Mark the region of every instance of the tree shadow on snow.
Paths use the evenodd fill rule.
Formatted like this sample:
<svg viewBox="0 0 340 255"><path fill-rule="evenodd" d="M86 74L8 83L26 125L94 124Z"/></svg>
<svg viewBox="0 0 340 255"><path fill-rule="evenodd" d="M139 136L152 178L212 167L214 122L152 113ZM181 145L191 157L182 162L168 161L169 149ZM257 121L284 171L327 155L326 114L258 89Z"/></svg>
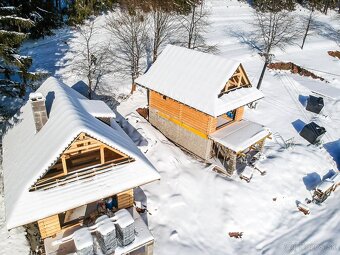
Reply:
<svg viewBox="0 0 340 255"><path fill-rule="evenodd" d="M340 168L340 139L338 139L338 140L324 144L324 147L332 157L335 162L336 162L338 169Z"/></svg>
<svg viewBox="0 0 340 255"><path fill-rule="evenodd" d="M300 133L300 132L306 124L307 123L305 123L301 120L299 119L293 122L292 123L293 126L298 133Z"/></svg>
<svg viewBox="0 0 340 255"><path fill-rule="evenodd" d="M70 45L69 47L70 40L74 38L74 30L62 28L55 31L55 35L50 36L29 42L20 49L20 53L26 55L30 55L33 59L33 63L30 70L41 70L46 71L53 76L58 77L57 72L58 70L66 65L69 60L66 58L66 54L70 49Z"/></svg>
<svg viewBox="0 0 340 255"><path fill-rule="evenodd" d="M336 42L340 42L340 31L339 31L329 24L325 22L316 20L313 23L313 28L316 33L321 36L332 41Z"/></svg>
<svg viewBox="0 0 340 255"><path fill-rule="evenodd" d="M238 29L232 29L227 31L226 31L228 35L233 37L237 39L241 44L243 44L247 45L250 49L254 49L260 52L262 51L263 46L259 41L254 35L254 33L250 31L249 32L245 31L242 31Z"/></svg>
<svg viewBox="0 0 340 255"><path fill-rule="evenodd" d="M315 172L311 173L310 173L303 177L303 181L306 188L309 191L313 190L321 181L321 178L319 174Z"/></svg>
<svg viewBox="0 0 340 255"><path fill-rule="evenodd" d="M133 141L136 145L137 146L147 146L148 144L148 140L133 126L131 124L128 119L125 119L119 112L115 111L116 117L116 121L121 127L124 131ZM135 121L138 122L138 120Z"/></svg>

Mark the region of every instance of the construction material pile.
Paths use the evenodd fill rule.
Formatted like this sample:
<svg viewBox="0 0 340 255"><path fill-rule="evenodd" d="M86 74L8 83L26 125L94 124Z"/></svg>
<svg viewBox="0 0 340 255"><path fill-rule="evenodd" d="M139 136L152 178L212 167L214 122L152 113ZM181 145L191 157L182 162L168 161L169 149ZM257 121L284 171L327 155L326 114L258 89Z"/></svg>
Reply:
<svg viewBox="0 0 340 255"><path fill-rule="evenodd" d="M94 254L93 239L90 231L86 228L81 228L74 233L74 237L73 237L77 255L90 255Z"/></svg>
<svg viewBox="0 0 340 255"><path fill-rule="evenodd" d="M114 253L114 252L117 247L116 229L115 225L107 215L103 215L96 220L96 224L100 225L96 228L96 235L99 245L101 249L104 254L110 254Z"/></svg>
<svg viewBox="0 0 340 255"><path fill-rule="evenodd" d="M115 213L116 222L116 232L119 244L122 246L125 246L131 243L135 240L135 233L134 220L129 212L125 209L122 209Z"/></svg>

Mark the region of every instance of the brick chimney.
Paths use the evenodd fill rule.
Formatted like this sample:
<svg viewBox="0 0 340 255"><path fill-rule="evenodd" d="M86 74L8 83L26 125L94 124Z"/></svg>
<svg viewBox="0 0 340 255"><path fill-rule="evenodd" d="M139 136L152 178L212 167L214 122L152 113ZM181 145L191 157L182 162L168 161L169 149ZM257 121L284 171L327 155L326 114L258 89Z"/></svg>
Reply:
<svg viewBox="0 0 340 255"><path fill-rule="evenodd" d="M44 126L48 119L45 102L46 101L44 96L41 93L37 92L35 93L31 93L29 96L29 100L31 103L32 110L34 118L34 120L36 128L36 132L39 132L42 127Z"/></svg>

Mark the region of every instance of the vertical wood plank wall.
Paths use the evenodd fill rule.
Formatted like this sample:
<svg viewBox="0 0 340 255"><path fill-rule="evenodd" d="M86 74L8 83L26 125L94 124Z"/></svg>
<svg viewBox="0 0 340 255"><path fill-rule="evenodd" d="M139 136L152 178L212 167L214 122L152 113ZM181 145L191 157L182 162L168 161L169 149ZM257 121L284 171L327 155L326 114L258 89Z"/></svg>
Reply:
<svg viewBox="0 0 340 255"><path fill-rule="evenodd" d="M39 230L42 238L44 239L48 237L52 236L60 231L61 229L60 223L58 215L55 215L39 220L38 223Z"/></svg>
<svg viewBox="0 0 340 255"><path fill-rule="evenodd" d="M244 111L244 106L241 107L236 110L235 121L239 121L243 119Z"/></svg>
<svg viewBox="0 0 340 255"><path fill-rule="evenodd" d="M149 106L181 122L202 133L208 135L216 130L217 119L211 116L172 99L154 91L150 91Z"/></svg>
<svg viewBox="0 0 340 255"><path fill-rule="evenodd" d="M133 189L131 189L117 194L117 197L118 209L127 208L133 206L134 200L134 196Z"/></svg>

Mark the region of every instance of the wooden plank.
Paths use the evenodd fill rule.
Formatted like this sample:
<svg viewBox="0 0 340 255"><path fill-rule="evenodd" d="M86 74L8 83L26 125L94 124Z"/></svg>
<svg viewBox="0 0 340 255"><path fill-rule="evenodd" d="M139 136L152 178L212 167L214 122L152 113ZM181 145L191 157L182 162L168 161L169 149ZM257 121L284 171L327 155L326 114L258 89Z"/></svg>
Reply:
<svg viewBox="0 0 340 255"><path fill-rule="evenodd" d="M62 155L61 158L63 169L64 176L65 175L67 175L68 171L67 166L66 159L65 155Z"/></svg>
<svg viewBox="0 0 340 255"><path fill-rule="evenodd" d="M105 159L104 148L105 148L102 144L100 147L100 154L101 160L101 164L104 164L105 163Z"/></svg>
<svg viewBox="0 0 340 255"><path fill-rule="evenodd" d="M244 111L244 106L241 106L243 107L239 107L236 111L235 116L235 121L239 121L243 119Z"/></svg>

